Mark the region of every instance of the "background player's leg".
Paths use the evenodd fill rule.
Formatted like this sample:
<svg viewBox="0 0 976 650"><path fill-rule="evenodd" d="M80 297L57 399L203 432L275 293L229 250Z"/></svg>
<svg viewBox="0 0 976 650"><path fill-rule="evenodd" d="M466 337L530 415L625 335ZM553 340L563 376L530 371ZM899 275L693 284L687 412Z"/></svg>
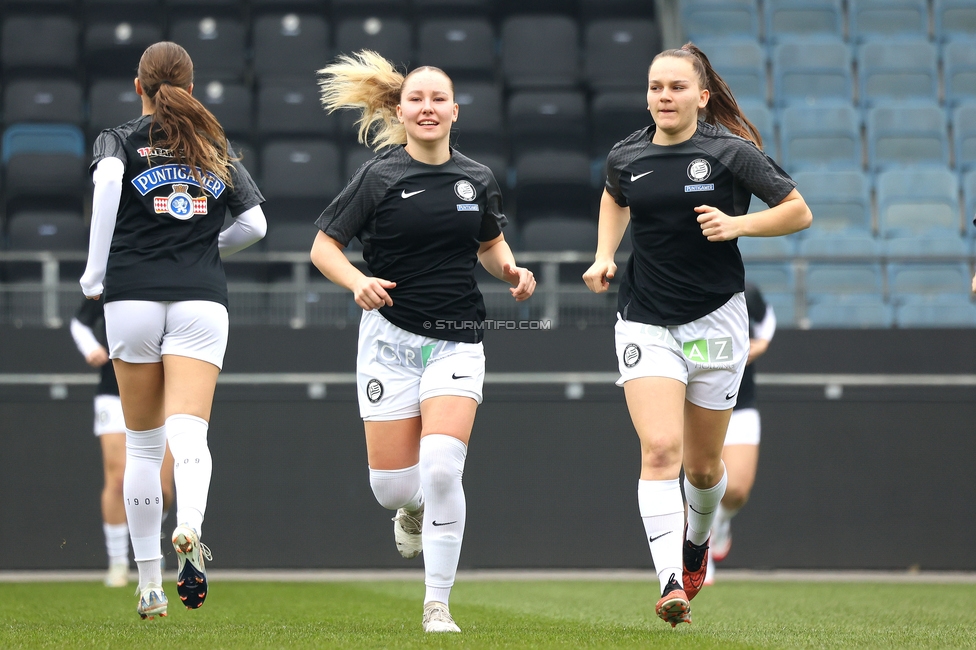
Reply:
<svg viewBox="0 0 976 650"><path fill-rule="evenodd" d="M129 560L129 534L126 518L123 494L123 485L126 451L126 437L124 431L116 433L104 433L98 436L102 452L104 482L101 498L101 506L105 539L109 565L105 580L106 586L125 586L128 580Z"/></svg>

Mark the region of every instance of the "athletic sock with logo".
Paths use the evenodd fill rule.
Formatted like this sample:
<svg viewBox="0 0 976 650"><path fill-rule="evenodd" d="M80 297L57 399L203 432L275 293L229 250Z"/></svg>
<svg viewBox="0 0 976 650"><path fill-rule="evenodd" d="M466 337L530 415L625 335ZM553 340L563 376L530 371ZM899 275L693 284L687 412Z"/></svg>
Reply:
<svg viewBox="0 0 976 650"><path fill-rule="evenodd" d="M167 439L175 461L174 468L174 478L177 500L177 525L188 524L193 527L197 534L202 536L202 525L206 509L212 470L212 458L207 444L208 422L201 418L187 414L176 414L166 419Z"/></svg>
<svg viewBox="0 0 976 650"><path fill-rule="evenodd" d="M133 431L126 428L126 462L123 481L123 493L128 527L135 559L139 568L139 589L160 576L159 562L161 558L159 533L162 510L162 492L160 480L160 473L166 446L166 435L165 426L156 429L144 431Z"/></svg>
<svg viewBox="0 0 976 650"><path fill-rule="evenodd" d="M682 547L683 543L682 534L684 523L684 506L678 479L660 481L640 480L638 484L638 498L639 508L650 550L660 583L662 592L673 574L677 583L682 584Z"/></svg>
<svg viewBox="0 0 976 650"><path fill-rule="evenodd" d="M385 470L369 469L370 485L377 502L385 508L392 510L403 508L409 512L417 512L423 503L423 493L421 489L420 474L420 468L419 464L398 470Z"/></svg>
<svg viewBox="0 0 976 650"><path fill-rule="evenodd" d="M727 472L723 461L722 465L723 475L717 484L711 488L701 489L695 487L685 478L684 483L685 497L688 502L688 519L687 538L692 544L701 545L707 540L716 512L725 493L727 485Z"/></svg>
<svg viewBox="0 0 976 650"><path fill-rule="evenodd" d="M129 532L127 523L115 524L103 523L103 529L105 540L107 553L110 565L119 564L128 565L129 559Z"/></svg>
<svg viewBox="0 0 976 650"><path fill-rule="evenodd" d="M455 579L465 524L466 507L462 479L467 447L463 442L451 436L439 434L431 434L423 437L420 444L420 480L425 502L425 510L422 536L424 553L426 594L424 602L437 601L447 604Z"/></svg>

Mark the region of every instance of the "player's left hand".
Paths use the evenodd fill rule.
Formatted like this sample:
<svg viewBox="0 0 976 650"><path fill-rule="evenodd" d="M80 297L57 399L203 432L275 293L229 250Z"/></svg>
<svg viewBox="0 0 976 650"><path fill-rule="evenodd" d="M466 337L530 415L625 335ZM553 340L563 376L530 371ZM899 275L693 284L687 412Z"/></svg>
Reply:
<svg viewBox="0 0 976 650"><path fill-rule="evenodd" d="M506 263L503 268L504 279L509 283L515 285L510 291L515 300L520 302L525 300L532 296L537 285L533 272L525 268L516 266L514 267Z"/></svg>
<svg viewBox="0 0 976 650"><path fill-rule="evenodd" d="M737 219L730 217L720 210L714 207L702 204L694 209L699 215L697 219L703 233L709 241L728 241L737 238L740 234L738 228L739 223Z"/></svg>

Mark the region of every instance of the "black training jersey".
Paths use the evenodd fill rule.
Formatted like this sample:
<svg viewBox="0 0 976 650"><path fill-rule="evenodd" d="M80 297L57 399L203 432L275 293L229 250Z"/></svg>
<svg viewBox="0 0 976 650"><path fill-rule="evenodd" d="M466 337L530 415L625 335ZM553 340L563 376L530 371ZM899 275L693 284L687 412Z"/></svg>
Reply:
<svg viewBox="0 0 976 650"><path fill-rule="evenodd" d="M699 122L696 133L687 141L669 147L652 144L654 125L641 130L615 145L608 156L606 190L620 206L630 208L633 249L619 289L618 310L623 319L655 325L685 324L711 313L744 288L744 270L736 241L710 242L702 233L694 207L712 205L731 217L746 214L753 193L770 206L779 204L795 186L794 181L753 143L707 123Z"/></svg>
<svg viewBox="0 0 976 650"><path fill-rule="evenodd" d="M134 300L164 301L205 300L227 305L226 281L218 250L218 238L227 208L234 217L265 201L245 168L236 160L231 167L231 186L211 174L202 174L203 187L194 179L187 166L177 164L168 151L152 147L150 135L151 116L142 116L121 126L103 131L96 140L93 154L92 171L100 160L110 157L118 158L125 164L121 197L104 280L105 301Z"/></svg>
<svg viewBox="0 0 976 650"><path fill-rule="evenodd" d="M480 244L498 237L507 220L503 213L501 191L490 169L452 150L451 159L442 165L430 165L414 160L401 145L383 153L365 163L316 221L318 228L344 246L355 236L363 243L363 255L371 275L398 283L389 293L394 305L380 308L381 314L396 326L410 332L444 340L479 342L483 339L484 303L473 273Z"/></svg>
<svg viewBox="0 0 976 650"><path fill-rule="evenodd" d="M84 299L75 316L78 321L92 331L96 339L103 347L108 348L105 326L103 302L99 300ZM114 369L113 362L110 360L99 368L100 378L96 391L96 395L108 395L119 396L119 389Z"/></svg>
<svg viewBox="0 0 976 650"><path fill-rule="evenodd" d="M749 323L749 333L750 339L755 338L755 326L763 321L766 317L768 306L758 288L748 282L745 286L745 294ZM734 410L749 408L756 408L755 363L751 363L746 366L739 390Z"/></svg>

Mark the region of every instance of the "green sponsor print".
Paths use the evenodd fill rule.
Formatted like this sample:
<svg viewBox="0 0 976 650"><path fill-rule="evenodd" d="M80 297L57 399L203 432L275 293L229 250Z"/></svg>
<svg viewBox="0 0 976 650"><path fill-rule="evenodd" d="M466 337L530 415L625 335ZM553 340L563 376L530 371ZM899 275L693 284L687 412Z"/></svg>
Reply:
<svg viewBox="0 0 976 650"><path fill-rule="evenodd" d="M697 363L725 363L734 361L732 337L721 337L713 339L699 339L682 343L682 354L690 361Z"/></svg>
<svg viewBox="0 0 976 650"><path fill-rule="evenodd" d="M422 362L423 368L427 366L429 359L433 352L437 344L431 344L427 345L423 345L421 348L422 356Z"/></svg>

